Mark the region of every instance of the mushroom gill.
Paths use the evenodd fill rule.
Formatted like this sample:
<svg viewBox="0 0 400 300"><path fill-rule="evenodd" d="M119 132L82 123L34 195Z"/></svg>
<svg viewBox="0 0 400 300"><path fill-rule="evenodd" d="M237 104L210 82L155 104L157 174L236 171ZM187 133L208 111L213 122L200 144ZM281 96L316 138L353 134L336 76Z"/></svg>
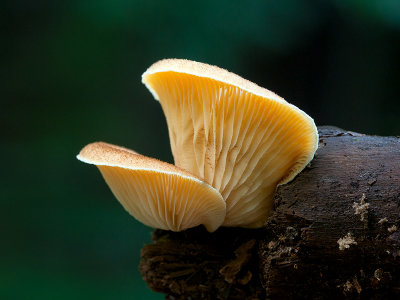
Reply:
<svg viewBox="0 0 400 300"><path fill-rule="evenodd" d="M235 226L251 228L261 227L273 208L273 195L278 185L289 182L311 161L318 146L318 133L313 120L305 113L272 92L223 69L213 66L192 61L175 59L167 59L155 63L142 76L142 81L160 103L165 114L168 126L172 152L175 160L175 165L203 179L221 193L226 202L226 216L223 226Z"/></svg>
<svg viewBox="0 0 400 300"><path fill-rule="evenodd" d="M209 185L190 173L172 165L158 160L143 156L129 149L101 142L86 145L76 157L83 162L96 165L115 196L126 210L139 221L146 225L156 228L175 231L180 231L203 224L209 232L215 231L223 222L226 210L225 202L219 192Z"/></svg>

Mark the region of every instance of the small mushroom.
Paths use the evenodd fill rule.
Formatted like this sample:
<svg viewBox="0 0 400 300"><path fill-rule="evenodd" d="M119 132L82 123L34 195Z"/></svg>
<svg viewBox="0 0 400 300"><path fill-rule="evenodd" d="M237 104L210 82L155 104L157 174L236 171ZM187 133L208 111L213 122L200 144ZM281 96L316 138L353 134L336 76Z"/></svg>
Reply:
<svg viewBox="0 0 400 300"><path fill-rule="evenodd" d="M224 226L235 226L251 228L262 227L273 207L273 195L278 185L288 183L311 161L318 146L318 132L313 120L304 112L272 92L223 69L209 65L192 61L176 59L166 59L153 64L142 76L142 81L160 103L165 114L168 126L171 146L176 166L191 172L219 190L226 202L227 210Z"/></svg>
<svg viewBox="0 0 400 300"><path fill-rule="evenodd" d="M131 150L121 147L101 142L97 142L88 145L83 148L77 157L80 161L97 166L115 196L126 210L134 217L145 225L166 230L180 231L203 224L209 232L214 232L223 222L226 210L225 202L218 191L192 174L170 164L151 158L143 156Z"/></svg>

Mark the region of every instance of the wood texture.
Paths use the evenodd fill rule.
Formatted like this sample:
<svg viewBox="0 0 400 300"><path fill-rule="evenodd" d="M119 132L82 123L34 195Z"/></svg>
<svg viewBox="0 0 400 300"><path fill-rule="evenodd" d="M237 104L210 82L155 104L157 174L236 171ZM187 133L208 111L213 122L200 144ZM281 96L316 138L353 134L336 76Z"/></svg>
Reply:
<svg viewBox="0 0 400 300"><path fill-rule="evenodd" d="M258 230L249 230L237 228L222 228L211 234L199 227L179 233L156 230L154 234L154 243L143 247L140 270L147 283L152 289L166 294L167 299L317 299L342 298L367 299L400 298L400 229L400 184L400 138L368 136L342 130L332 127L320 127L320 145L315 158L307 168L289 184L279 187L275 195L275 211L263 228Z"/></svg>

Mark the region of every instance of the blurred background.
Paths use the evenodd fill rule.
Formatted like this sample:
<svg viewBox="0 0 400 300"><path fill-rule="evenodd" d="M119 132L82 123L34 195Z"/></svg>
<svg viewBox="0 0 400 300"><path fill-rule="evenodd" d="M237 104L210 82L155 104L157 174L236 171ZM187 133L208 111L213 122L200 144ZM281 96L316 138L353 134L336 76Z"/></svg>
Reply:
<svg viewBox="0 0 400 300"><path fill-rule="evenodd" d="M141 83L141 74L154 62L163 58L186 58L221 66L279 94L311 115L318 125L334 125L350 130L379 135L400 135L400 0L299 1L293 0L270 1L206 0L201 1L87 0L52 1L2 0L0 6L0 116L2 165L0 199L0 299L163 299L160 295L149 290L137 270L141 247L151 241L151 229L142 225L129 216L114 198L95 167L80 163L74 157L86 143L100 140L132 148L143 154L172 162L166 123L160 106Z"/></svg>

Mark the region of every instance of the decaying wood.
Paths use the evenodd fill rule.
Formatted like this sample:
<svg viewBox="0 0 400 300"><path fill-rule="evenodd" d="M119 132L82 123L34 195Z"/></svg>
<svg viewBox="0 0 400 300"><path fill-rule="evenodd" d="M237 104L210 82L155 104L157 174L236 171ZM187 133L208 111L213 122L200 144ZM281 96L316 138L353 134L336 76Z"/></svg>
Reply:
<svg viewBox="0 0 400 300"><path fill-rule="evenodd" d="M143 277L152 289L166 294L167 299L323 299L331 298L385 299L400 298L400 138L367 136L330 127L321 127L320 132L320 144L316 156L309 166L290 183L279 187L275 196L275 211L262 229L250 230L235 228L222 228L211 234L199 227L179 233L175 233L158 230L154 231L154 243L143 247L140 268Z"/></svg>

